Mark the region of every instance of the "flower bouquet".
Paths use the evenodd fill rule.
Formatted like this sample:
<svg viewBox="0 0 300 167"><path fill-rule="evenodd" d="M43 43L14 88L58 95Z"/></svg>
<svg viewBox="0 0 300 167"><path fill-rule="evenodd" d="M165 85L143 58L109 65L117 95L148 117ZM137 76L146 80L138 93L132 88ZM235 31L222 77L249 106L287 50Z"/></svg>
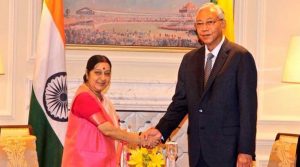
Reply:
<svg viewBox="0 0 300 167"><path fill-rule="evenodd" d="M130 148L129 151L130 155L129 160L127 163L129 166L130 167L161 167L165 166L165 158L163 152L163 148L160 146L158 146L152 149L149 149L141 147Z"/></svg>

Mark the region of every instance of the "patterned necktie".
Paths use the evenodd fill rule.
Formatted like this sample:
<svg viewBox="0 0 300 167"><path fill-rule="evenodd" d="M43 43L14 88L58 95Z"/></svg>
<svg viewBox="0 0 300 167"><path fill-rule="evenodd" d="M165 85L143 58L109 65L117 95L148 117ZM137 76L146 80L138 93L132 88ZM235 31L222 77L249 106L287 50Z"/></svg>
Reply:
<svg viewBox="0 0 300 167"><path fill-rule="evenodd" d="M207 55L207 59L204 71L204 84L205 86L210 75L212 68L212 60L214 56L212 53L210 53Z"/></svg>

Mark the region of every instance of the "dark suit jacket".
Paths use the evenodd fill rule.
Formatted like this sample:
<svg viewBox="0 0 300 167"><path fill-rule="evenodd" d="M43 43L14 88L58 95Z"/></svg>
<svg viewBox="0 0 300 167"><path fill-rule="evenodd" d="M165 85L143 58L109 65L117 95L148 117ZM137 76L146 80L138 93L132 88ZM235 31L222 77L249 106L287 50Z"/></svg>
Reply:
<svg viewBox="0 0 300 167"><path fill-rule="evenodd" d="M188 126L189 159L190 167L195 167L199 159L200 152L208 165L212 167L230 167L235 166L238 153L246 153L255 156L256 125L257 117L257 95L256 91L257 85L257 72L254 60L251 54L244 48L225 39L215 62L206 86L203 85L204 76L205 48L203 47L191 51L184 56L179 69L178 80L175 93L166 113L156 127L162 134L165 140L169 137L171 133L178 125L187 113L189 119Z"/></svg>

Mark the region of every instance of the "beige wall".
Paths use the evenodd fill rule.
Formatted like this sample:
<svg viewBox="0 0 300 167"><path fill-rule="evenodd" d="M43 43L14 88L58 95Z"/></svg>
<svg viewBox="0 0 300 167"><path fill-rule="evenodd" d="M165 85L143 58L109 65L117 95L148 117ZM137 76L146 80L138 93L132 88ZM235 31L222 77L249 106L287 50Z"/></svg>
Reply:
<svg viewBox="0 0 300 167"><path fill-rule="evenodd" d="M283 0L236 0L236 30L237 42L243 45L253 53L257 64L259 75L259 114L257 143L258 161L258 166L265 166L267 161L273 138L277 132L285 132L300 133L300 116L299 112L300 106L299 100L295 100L300 98L300 85L281 83L281 73L288 47L288 42L292 35L300 35L300 23L299 18L300 0L289 0L288 2ZM5 70L6 74L0 76L0 124L26 124L28 117L28 111L30 95L31 82L35 59L34 52L36 45L36 38L39 18L40 0L0 0L0 53L4 60ZM113 65L113 81L153 83L175 83L178 68L183 52L137 52L133 50L129 51L105 51L101 48L98 50L66 50L68 78L70 82L81 80L87 58L94 53L105 54L111 58ZM146 88L144 94L150 93Z"/></svg>

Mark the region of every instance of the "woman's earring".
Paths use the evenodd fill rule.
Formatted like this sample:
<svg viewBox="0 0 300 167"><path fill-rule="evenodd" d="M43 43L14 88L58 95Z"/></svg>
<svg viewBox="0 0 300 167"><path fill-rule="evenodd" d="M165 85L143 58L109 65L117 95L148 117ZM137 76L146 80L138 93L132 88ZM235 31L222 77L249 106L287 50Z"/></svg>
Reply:
<svg viewBox="0 0 300 167"><path fill-rule="evenodd" d="M88 74L87 73L85 74L87 81L88 79Z"/></svg>

